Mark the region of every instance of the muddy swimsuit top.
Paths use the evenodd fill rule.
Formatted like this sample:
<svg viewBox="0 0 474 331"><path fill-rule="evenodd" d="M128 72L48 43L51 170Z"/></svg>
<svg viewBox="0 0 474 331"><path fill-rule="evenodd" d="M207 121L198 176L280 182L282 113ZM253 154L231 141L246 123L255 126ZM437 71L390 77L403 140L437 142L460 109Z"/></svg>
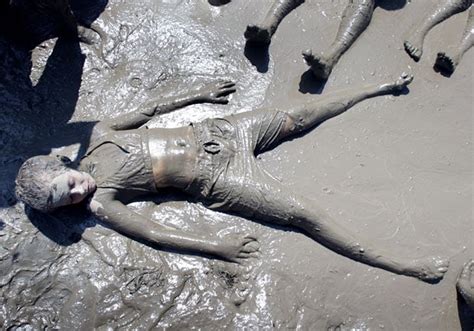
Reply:
<svg viewBox="0 0 474 331"><path fill-rule="evenodd" d="M94 178L98 189L111 189L141 192L155 192L157 191L153 176L152 167L152 163L148 147L148 129L137 129L139 130L117 131L112 131L105 134L93 141L84 157L82 158L79 170L87 172Z"/></svg>

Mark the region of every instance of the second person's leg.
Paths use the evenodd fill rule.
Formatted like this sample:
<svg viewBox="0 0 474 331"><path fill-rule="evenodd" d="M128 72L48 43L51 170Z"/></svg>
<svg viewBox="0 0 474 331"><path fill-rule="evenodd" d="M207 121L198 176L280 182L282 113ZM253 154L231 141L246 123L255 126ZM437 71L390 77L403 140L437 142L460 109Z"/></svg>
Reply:
<svg viewBox="0 0 474 331"><path fill-rule="evenodd" d="M318 55L314 55L310 49L302 53L307 64L310 66L313 73L318 79L327 79L333 68L340 58L351 46L360 35L367 27L371 20L375 4L375 0L350 0L348 5L344 11L337 35L333 43L327 51Z"/></svg>
<svg viewBox="0 0 474 331"><path fill-rule="evenodd" d="M436 10L422 20L418 26L411 31L409 37L405 40L404 45L406 51L410 57L417 61L420 59L423 53L423 48L424 40L429 31L435 26L452 16L468 9L472 4L472 0L443 0L441 4L434 9Z"/></svg>
<svg viewBox="0 0 474 331"><path fill-rule="evenodd" d="M252 25L248 25L244 35L247 40L251 42L269 44L273 35L277 29L282 20L294 9L304 2L306 0L275 0L271 8L267 14L264 20L261 24Z"/></svg>
<svg viewBox="0 0 474 331"><path fill-rule="evenodd" d="M436 68L448 74L452 74L461 60L465 52L471 48L474 44L474 5L470 8L466 25L462 38L459 44L458 44L446 52L439 52L437 55L437 59L435 65Z"/></svg>

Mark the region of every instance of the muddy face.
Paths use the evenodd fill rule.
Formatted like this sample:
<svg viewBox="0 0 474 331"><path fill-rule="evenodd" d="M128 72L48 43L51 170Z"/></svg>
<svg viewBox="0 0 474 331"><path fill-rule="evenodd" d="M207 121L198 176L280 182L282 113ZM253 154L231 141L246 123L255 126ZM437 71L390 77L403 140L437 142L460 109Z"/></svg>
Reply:
<svg viewBox="0 0 474 331"><path fill-rule="evenodd" d="M70 169L69 171L55 178L51 185L51 193L52 199L51 208L57 208L63 206L80 203L91 193L97 188L94 179L89 174Z"/></svg>

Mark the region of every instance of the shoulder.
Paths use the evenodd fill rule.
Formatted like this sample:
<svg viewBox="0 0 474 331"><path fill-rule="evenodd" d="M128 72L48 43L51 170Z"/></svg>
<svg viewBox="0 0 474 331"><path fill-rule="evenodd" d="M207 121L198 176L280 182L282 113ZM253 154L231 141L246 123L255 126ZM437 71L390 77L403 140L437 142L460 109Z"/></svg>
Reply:
<svg viewBox="0 0 474 331"><path fill-rule="evenodd" d="M97 214L101 214L105 210L107 206L115 202L116 200L117 190L113 189L108 189L98 188L92 197L89 203L89 208L92 213Z"/></svg>
<svg viewBox="0 0 474 331"><path fill-rule="evenodd" d="M91 140L95 140L113 131L106 121L101 121L96 123L92 131L91 138Z"/></svg>

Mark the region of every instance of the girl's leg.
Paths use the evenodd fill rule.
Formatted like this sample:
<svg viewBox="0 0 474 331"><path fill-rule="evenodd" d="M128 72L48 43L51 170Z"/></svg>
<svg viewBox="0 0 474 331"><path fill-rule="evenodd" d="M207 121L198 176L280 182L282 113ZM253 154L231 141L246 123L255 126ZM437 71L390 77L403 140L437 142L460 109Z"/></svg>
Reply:
<svg viewBox="0 0 474 331"><path fill-rule="evenodd" d="M362 263L399 274L415 277L428 282L437 281L442 278L448 267L448 261L435 257L431 257L420 259L410 259L395 257L372 246L369 241L365 240L347 229L340 223L333 219L313 202L295 194L260 170L255 170L249 179L248 175L244 180L226 181L226 184L233 187L228 190L236 193L232 196L228 196L230 202L224 210L233 212L248 218L277 224L293 226L305 231L308 236L328 248L342 255Z"/></svg>
<svg viewBox="0 0 474 331"><path fill-rule="evenodd" d="M334 66L340 58L351 46L360 35L367 27L371 20L375 4L375 0L350 0L343 14L342 20L335 40L332 44L327 52L315 56L310 49L302 53L307 64L310 66L313 73L318 79L327 79L329 76Z"/></svg>
<svg viewBox="0 0 474 331"><path fill-rule="evenodd" d="M262 23L257 25L248 25L244 35L247 40L251 42L269 44L273 35L277 29L282 20L286 16L294 9L304 2L304 0L276 0L273 4L269 12L267 13L266 17Z"/></svg>
<svg viewBox="0 0 474 331"><path fill-rule="evenodd" d="M247 150L251 153L258 154L276 146L284 140L291 136L298 135L313 128L326 120L343 113L356 104L366 99L382 95L395 93L400 91L412 81L413 77L409 75L403 74L400 78L392 83L373 85L351 90L342 91L334 95L322 98L314 102L305 104L284 110L275 110L263 109L236 114L224 118L233 123L240 133L239 143L242 144L242 148Z"/></svg>
<svg viewBox="0 0 474 331"><path fill-rule="evenodd" d="M435 11L425 18L415 29L411 31L408 38L404 42L405 51L417 62L422 57L424 40L428 32L435 26L450 17L456 14L466 10L472 5L472 0L443 0L441 4L436 7Z"/></svg>
<svg viewBox="0 0 474 331"><path fill-rule="evenodd" d="M435 69L436 68L445 73L450 75L454 72L457 66L461 60L465 52L471 48L474 44L474 6L471 6L468 17L466 27L464 31L463 36L461 42L454 47L448 52L442 52L438 53L435 65Z"/></svg>
<svg viewBox="0 0 474 331"><path fill-rule="evenodd" d="M414 76L403 74L400 78L392 83L368 86L353 90L342 91L332 96L325 97L314 102L288 109L284 111L288 116L275 142L277 143L284 139L288 138L289 136L296 135L313 128L317 125L331 118L343 113L356 104L364 100L378 96L395 93L399 92L412 81Z"/></svg>

